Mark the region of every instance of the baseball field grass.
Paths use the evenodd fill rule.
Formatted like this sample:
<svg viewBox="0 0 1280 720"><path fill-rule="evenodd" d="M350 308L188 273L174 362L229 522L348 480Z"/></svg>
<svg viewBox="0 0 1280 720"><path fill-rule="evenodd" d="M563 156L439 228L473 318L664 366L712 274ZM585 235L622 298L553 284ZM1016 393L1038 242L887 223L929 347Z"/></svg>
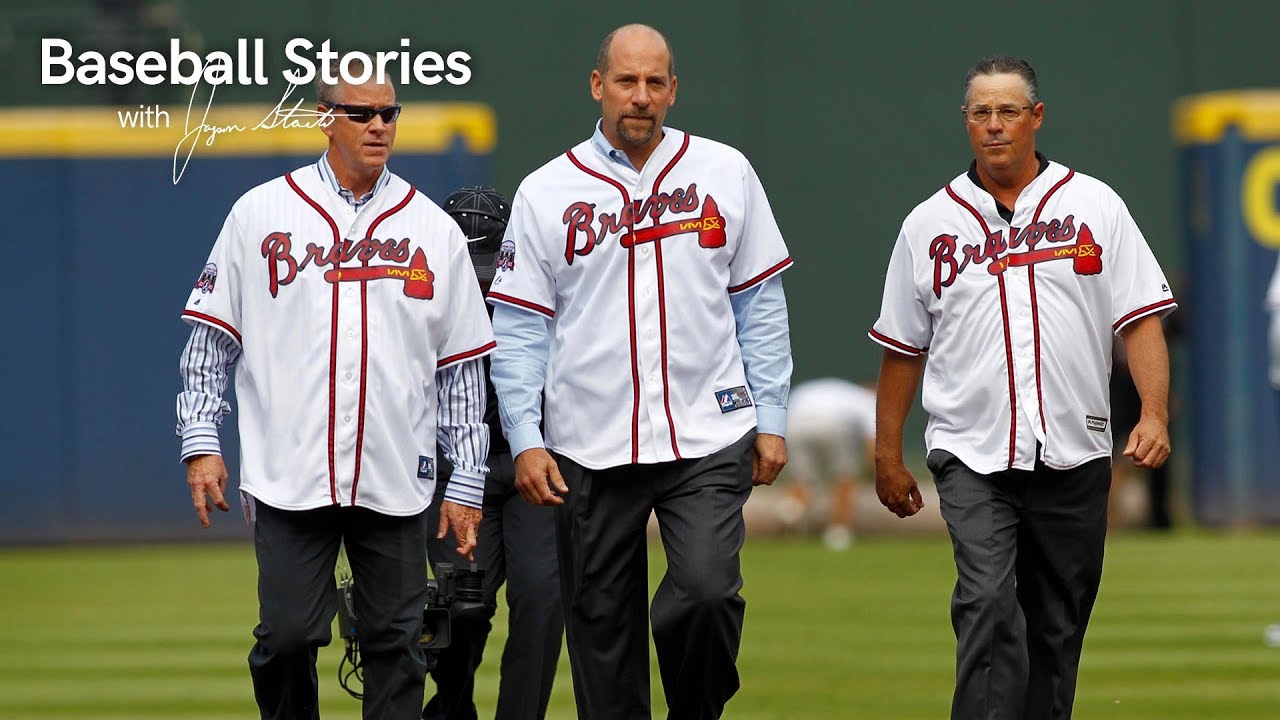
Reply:
<svg viewBox="0 0 1280 720"><path fill-rule="evenodd" d="M0 719L256 718L245 660L256 618L255 570L250 544L0 549ZM806 718L937 719L947 717L952 683L954 643L947 614L953 569L946 538L865 539L848 552L833 554L814 541L752 538L743 554L748 611L740 661L742 687L725 716L741 720ZM1196 532L1171 535L1120 534L1109 541L1102 593L1085 646L1075 717L1134 720L1280 718L1280 648L1264 644L1264 628L1280 622L1280 534L1221 535ZM321 709L325 718L359 718L359 707L336 684L337 645L321 651ZM476 687L481 718L492 717L496 697L498 653L506 633L502 609ZM574 718L567 657L562 657L549 718ZM653 545L650 555L654 578L661 572L661 550ZM654 715L665 716L655 668Z"/></svg>

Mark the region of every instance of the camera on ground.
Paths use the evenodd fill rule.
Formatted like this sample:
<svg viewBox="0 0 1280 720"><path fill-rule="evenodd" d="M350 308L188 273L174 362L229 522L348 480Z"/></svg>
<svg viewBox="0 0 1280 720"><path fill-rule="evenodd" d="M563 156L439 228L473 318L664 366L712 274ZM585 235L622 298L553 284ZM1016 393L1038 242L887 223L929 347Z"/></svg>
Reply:
<svg viewBox="0 0 1280 720"><path fill-rule="evenodd" d="M451 645L454 621L485 620L489 612L484 602L483 591L484 573L473 563L467 568L456 568L452 563L437 563L433 577L427 581L427 598L424 608L419 643L426 655L428 671L434 670L438 662L440 652ZM363 688L363 669L359 652L359 622L354 610L354 579L348 574L336 578L339 599L337 619L339 632L345 646L345 653L339 667L339 683L348 694L357 699L364 699L356 684Z"/></svg>

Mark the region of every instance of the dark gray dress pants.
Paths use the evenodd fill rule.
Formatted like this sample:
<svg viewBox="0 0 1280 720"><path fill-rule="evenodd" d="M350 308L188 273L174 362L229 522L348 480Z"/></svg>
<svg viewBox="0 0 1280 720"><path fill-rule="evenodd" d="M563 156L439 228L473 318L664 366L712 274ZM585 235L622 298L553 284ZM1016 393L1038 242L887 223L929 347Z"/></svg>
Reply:
<svg viewBox="0 0 1280 720"><path fill-rule="evenodd" d="M1054 470L1038 462L1035 471L1009 470L987 475L976 474L948 452L934 449L927 459L939 492L941 509L952 539L958 576L950 609L957 641L956 683L951 717L956 720L1057 720L1071 717L1083 639L1101 580L1110 476L1110 457L1099 458L1067 470Z"/></svg>
<svg viewBox="0 0 1280 720"><path fill-rule="evenodd" d="M340 545L344 541L354 580L354 602L364 674L364 719L407 720L419 717L426 675L425 657L418 643L426 594L426 574L424 516L395 517L356 507L329 507L304 511L282 511L260 502L256 505L254 540L259 572L260 621L253 633L257 640L248 658L256 698L263 719L296 720L319 717L316 660L318 648L329 644L338 601L334 573Z"/></svg>
<svg viewBox="0 0 1280 720"><path fill-rule="evenodd" d="M652 618L653 634L670 720L716 719L740 685L736 665L745 609L739 555L746 536L742 509L752 489L750 452L755 436L754 430L726 448L703 458L648 465L630 465L600 470L587 469L560 454L555 456L569 490L556 514L562 596L578 718L585 720L648 720L651 716L647 621ZM668 567L648 608L646 525L652 510L657 514Z"/></svg>

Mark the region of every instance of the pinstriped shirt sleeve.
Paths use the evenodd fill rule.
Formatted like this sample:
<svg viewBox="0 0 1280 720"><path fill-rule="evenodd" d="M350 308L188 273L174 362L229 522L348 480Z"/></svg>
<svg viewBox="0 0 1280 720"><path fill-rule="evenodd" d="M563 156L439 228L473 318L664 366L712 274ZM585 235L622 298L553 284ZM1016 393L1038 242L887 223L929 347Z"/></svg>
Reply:
<svg viewBox="0 0 1280 720"><path fill-rule="evenodd" d="M437 371L436 378L438 401L438 419L437 442L442 452L455 468L445 491L445 500L478 509L483 505L485 476L489 470L485 465L489 450L490 439L488 426L484 421L486 394L483 358L479 357Z"/></svg>
<svg viewBox="0 0 1280 720"><path fill-rule="evenodd" d="M197 455L221 455L218 431L226 414L230 412L230 406L223 398L231 370L240 356L240 347L230 335L203 323L194 323L190 338L180 358L180 372L184 390L178 395L176 404L177 420L176 432L182 439L180 459L184 462Z"/></svg>

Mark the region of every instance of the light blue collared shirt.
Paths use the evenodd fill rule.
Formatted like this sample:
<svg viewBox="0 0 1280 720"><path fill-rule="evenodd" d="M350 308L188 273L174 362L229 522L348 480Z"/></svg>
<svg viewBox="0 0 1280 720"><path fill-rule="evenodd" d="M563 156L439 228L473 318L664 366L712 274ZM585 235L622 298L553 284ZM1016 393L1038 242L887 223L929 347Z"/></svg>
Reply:
<svg viewBox="0 0 1280 720"><path fill-rule="evenodd" d="M640 172L634 166L627 155L623 152L612 147L602 131L602 121L597 121L594 133L591 138L592 147L602 156L635 172Z"/></svg>
<svg viewBox="0 0 1280 720"><path fill-rule="evenodd" d="M326 150L316 165L319 175L333 191L346 200L353 209L358 210L367 203L383 188L389 183L391 174L385 166L379 175L372 189L360 198L355 198L353 191L343 187L338 180L329 163Z"/></svg>
<svg viewBox="0 0 1280 720"><path fill-rule="evenodd" d="M786 436L786 407L792 369L786 302L780 275L776 275L744 291L730 296L746 378L755 402L758 432ZM509 354L519 358L512 362L491 364L491 379L499 397L500 417L513 457L530 448L544 446L541 430L542 389L545 382L550 346L549 319L537 312L523 310L504 304L494 304L494 331L499 348L520 349ZM604 158L638 172L625 153L610 146L598 120L591 141L592 148Z"/></svg>

